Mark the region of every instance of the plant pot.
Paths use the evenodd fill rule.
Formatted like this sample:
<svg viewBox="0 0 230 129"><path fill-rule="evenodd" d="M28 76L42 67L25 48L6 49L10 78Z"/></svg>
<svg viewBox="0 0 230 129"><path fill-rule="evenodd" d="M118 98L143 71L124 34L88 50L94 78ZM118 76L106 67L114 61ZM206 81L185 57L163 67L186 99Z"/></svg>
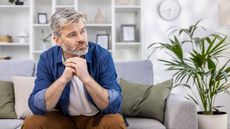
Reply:
<svg viewBox="0 0 230 129"><path fill-rule="evenodd" d="M207 115L202 113L204 112L198 112L198 128L201 129L227 129L227 113L225 112L214 112L214 114L212 115Z"/></svg>
<svg viewBox="0 0 230 129"><path fill-rule="evenodd" d="M17 0L15 3L15 5L23 5L25 3L20 1L21 0Z"/></svg>

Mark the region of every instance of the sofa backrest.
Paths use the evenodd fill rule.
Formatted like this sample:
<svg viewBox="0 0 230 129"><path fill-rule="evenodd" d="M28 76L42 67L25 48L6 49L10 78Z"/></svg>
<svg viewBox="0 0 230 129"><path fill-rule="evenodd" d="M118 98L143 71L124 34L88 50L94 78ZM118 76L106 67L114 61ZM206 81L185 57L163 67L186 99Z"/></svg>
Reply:
<svg viewBox="0 0 230 129"><path fill-rule="evenodd" d="M122 78L129 81L148 85L153 84L153 66L151 61L149 60L141 60L143 61L138 61L120 62L116 62L115 65L118 76L118 82L120 78ZM35 63L31 60L0 60L0 80L3 81L12 81L12 77L15 76L34 76L35 67Z"/></svg>
<svg viewBox="0 0 230 129"><path fill-rule="evenodd" d="M12 77L15 76L33 76L34 74L35 63L31 60L0 60L0 80L3 81L12 81Z"/></svg>
<svg viewBox="0 0 230 129"><path fill-rule="evenodd" d="M133 82L143 84L149 85L153 84L153 66L151 61L149 60L140 60L142 61L137 61L121 62L117 62L115 63L116 71L118 75L118 80L119 82L120 78Z"/></svg>

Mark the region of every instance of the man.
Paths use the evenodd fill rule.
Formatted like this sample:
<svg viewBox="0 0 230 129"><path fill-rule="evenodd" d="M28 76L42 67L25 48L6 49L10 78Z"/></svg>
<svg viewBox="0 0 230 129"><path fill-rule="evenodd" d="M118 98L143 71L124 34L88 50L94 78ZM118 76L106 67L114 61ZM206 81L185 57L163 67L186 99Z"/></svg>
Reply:
<svg viewBox="0 0 230 129"><path fill-rule="evenodd" d="M105 49L93 43L87 41L86 22L83 14L72 9L60 9L55 12L51 18L50 28L51 28L53 36L52 37L57 46L53 47L41 54L38 64L34 90L31 94L29 100L29 106L34 115L25 119L22 129L126 129L125 124L123 119L119 112L121 105L121 90L119 85L117 82L117 76L111 54ZM58 111L53 111L55 109Z"/></svg>

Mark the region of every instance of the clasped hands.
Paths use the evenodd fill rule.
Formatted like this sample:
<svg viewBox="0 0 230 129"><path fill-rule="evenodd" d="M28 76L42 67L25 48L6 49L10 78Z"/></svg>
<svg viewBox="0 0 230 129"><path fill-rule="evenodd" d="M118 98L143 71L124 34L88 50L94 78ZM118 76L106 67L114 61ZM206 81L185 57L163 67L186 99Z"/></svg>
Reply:
<svg viewBox="0 0 230 129"><path fill-rule="evenodd" d="M84 59L80 57L71 57L66 60L64 64L66 67L62 75L62 77L66 80L64 81L69 82L71 80L74 75L78 77L83 83L85 83L91 79L91 77L88 72L86 59Z"/></svg>

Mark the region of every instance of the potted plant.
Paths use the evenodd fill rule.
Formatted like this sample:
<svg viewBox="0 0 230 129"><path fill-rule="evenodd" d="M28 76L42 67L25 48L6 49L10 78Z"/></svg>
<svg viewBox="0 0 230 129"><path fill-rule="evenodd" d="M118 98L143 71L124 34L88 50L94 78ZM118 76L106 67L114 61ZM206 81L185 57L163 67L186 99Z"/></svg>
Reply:
<svg viewBox="0 0 230 129"><path fill-rule="evenodd" d="M46 50L52 46L51 39L51 34L49 34L46 36L45 37L44 31L42 28L41 33L41 40L43 44L42 45L42 49L45 50Z"/></svg>
<svg viewBox="0 0 230 129"><path fill-rule="evenodd" d="M16 5L23 5L25 3L20 1L20 0L9 0L9 2L13 4L14 2L15 4Z"/></svg>
<svg viewBox="0 0 230 129"><path fill-rule="evenodd" d="M176 72L173 75L175 83L175 87L179 86L183 86L187 87L191 90L193 94L188 95L187 99L188 98L195 102L201 109L198 113L198 123L199 129L227 129L227 115L225 112L221 112L217 109L221 106L215 106L215 98L219 93L224 92L229 94L228 90L227 90L230 86L228 82L228 78L230 75L230 68L229 64L230 60L229 58L225 63L221 64L218 61L222 58L224 58L224 53L227 49L229 44L226 41L226 35L219 33L213 33L203 37L195 35L198 30L207 30L203 27L199 26L200 21L199 21L192 25L187 28L180 28L172 32L173 37L170 37L168 43L153 43L147 48L154 48L152 53L150 54L151 56L156 49L162 49L166 51L169 55L171 59L158 59L162 62L167 66L167 70ZM208 119L211 119L216 116L218 117L223 116L219 122L215 117L213 122L207 122ZM185 45L190 48L191 46L191 50L185 51ZM220 122L225 122L221 124ZM219 123L220 125L216 125Z"/></svg>

